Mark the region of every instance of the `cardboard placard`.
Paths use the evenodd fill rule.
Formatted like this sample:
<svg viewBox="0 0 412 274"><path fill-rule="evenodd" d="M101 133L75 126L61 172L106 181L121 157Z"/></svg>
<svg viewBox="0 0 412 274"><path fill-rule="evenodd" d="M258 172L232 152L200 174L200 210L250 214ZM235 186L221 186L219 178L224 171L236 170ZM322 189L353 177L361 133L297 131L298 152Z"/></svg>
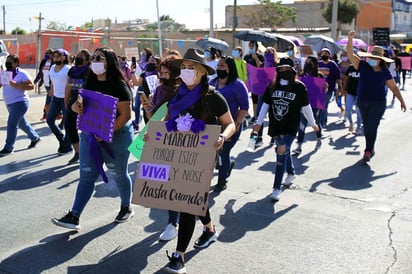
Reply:
<svg viewBox="0 0 412 274"><path fill-rule="evenodd" d="M136 137L133 142L132 142L128 148L129 151L135 156L138 161L140 161L142 152L144 147L144 135L147 131L148 125L153 121L158 121L165 117L168 111L167 102L165 102L152 116L148 122Z"/></svg>
<svg viewBox="0 0 412 274"><path fill-rule="evenodd" d="M205 216L208 204L208 200L210 185L213 174L216 152L214 147L222 127L215 125L207 125L204 131L197 134L190 132L167 131L165 122L157 121L152 121L149 125L147 132L149 139L145 144L136 175L132 200L133 203L148 207L172 210L180 212L185 212L196 215Z"/></svg>
<svg viewBox="0 0 412 274"><path fill-rule="evenodd" d="M84 107L84 111L82 115L78 115L77 122L77 126L79 130L90 133L94 134L98 137L108 142L111 142L113 137L114 131L114 126L116 115L117 110L118 98L117 98L95 91L80 89L79 94L82 98Z"/></svg>
<svg viewBox="0 0 412 274"><path fill-rule="evenodd" d="M308 90L308 96L310 104L312 108L323 109L325 109L325 95L326 97L325 86L326 80L325 78L315 77L306 76L304 77L299 77L299 80L303 82L306 86Z"/></svg>

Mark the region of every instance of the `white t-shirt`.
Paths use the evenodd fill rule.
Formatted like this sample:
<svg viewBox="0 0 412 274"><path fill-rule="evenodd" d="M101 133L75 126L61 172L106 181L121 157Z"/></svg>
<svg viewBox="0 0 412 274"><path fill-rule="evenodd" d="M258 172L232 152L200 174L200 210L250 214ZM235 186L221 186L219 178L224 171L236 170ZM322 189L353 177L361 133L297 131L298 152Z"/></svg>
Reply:
<svg viewBox="0 0 412 274"><path fill-rule="evenodd" d="M49 59L45 64L42 70L43 74L43 76L44 86L49 87L50 85L49 71L50 71L51 62Z"/></svg>
<svg viewBox="0 0 412 274"><path fill-rule="evenodd" d="M11 85L3 85L3 97L6 104L11 104L22 101L28 101L29 97L27 92L28 91L19 89L9 86ZM25 71L19 68L18 71L17 75L15 76L13 80L17 83L22 83L27 81L31 79L28 73Z"/></svg>
<svg viewBox="0 0 412 274"><path fill-rule="evenodd" d="M67 81L67 77L70 66L68 65L64 65L60 71L56 72L55 73L55 69L56 65L53 65L50 70L50 79L53 85L54 96L58 98L64 98L65 94L65 89Z"/></svg>

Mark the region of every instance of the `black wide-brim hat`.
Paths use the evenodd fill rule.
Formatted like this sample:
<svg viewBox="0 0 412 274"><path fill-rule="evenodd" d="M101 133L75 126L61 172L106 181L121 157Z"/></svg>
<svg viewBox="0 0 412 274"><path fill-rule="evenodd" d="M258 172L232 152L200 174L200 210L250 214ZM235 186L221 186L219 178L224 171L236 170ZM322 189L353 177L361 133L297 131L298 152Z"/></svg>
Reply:
<svg viewBox="0 0 412 274"><path fill-rule="evenodd" d="M288 57L284 57L286 58L281 58L279 62L276 66L276 70L277 74L279 72L279 68L283 67L287 67L291 68L294 73L296 74L297 72L294 66L294 63L292 59Z"/></svg>
<svg viewBox="0 0 412 274"><path fill-rule="evenodd" d="M180 59L172 60L172 65L178 68L180 68L181 65L184 60L189 61L203 65L206 69L209 75L212 75L216 73L214 69L207 64L207 60L204 53L205 52L200 49L194 48L189 48L184 55L182 59Z"/></svg>

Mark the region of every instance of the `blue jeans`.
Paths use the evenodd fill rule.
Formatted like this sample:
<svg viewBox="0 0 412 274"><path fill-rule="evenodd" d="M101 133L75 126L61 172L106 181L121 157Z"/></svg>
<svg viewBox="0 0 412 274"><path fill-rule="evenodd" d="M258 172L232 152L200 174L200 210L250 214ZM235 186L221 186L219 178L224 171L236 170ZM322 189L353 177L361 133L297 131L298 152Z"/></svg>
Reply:
<svg viewBox="0 0 412 274"><path fill-rule="evenodd" d="M134 107L133 109L135 113L135 120L134 120L137 124L138 125L140 121L141 109L141 103L139 95L137 94L134 98Z"/></svg>
<svg viewBox="0 0 412 274"><path fill-rule="evenodd" d="M280 189L283 178L285 171L289 174L295 175L295 170L290 150L291 145L295 137L294 135L280 135L275 137L276 141L276 164L275 177L273 187L275 189ZM280 146L286 146L285 153L281 154L277 152Z"/></svg>
<svg viewBox="0 0 412 274"><path fill-rule="evenodd" d="M170 210L168 210L168 223L174 225L175 227L178 223L179 216L179 212L174 211Z"/></svg>
<svg viewBox="0 0 412 274"><path fill-rule="evenodd" d="M53 96L50 104L50 108L47 117L47 123L49 127L52 132L56 137L59 142L61 148L66 148L71 147L69 140L68 135L64 135L61 130L56 123L56 119L59 113L62 112L64 118L66 115L66 110L64 102L64 98L60 98Z"/></svg>
<svg viewBox="0 0 412 274"><path fill-rule="evenodd" d="M346 116L350 124L353 124L352 114L353 112L353 106L355 106L355 110L357 118L356 120L357 128L361 128L362 124L362 120L360 112L356 102L358 97L350 94L347 94L346 97L346 106L345 104L346 110Z"/></svg>
<svg viewBox="0 0 412 274"><path fill-rule="evenodd" d="M230 160L231 162L230 156L230 152L231 150L238 140L242 131L242 126L241 124L240 128L228 141L224 142L222 149L219 153L219 154L221 158L221 165L219 165L218 172L218 181L225 181L228 176L228 174L230 166Z"/></svg>
<svg viewBox="0 0 412 274"><path fill-rule="evenodd" d="M134 132L131 121L129 121L125 126L115 132L112 142L107 144L114 154L114 158L111 158L110 156L104 149L100 148L101 156L108 169L112 174L117 186L121 201L121 206L129 206L131 202L132 192L132 181L128 173L128 161L130 153L127 148L132 143ZM72 213L79 218L81 214L92 195L95 187L95 183L99 176L99 173L92 158L89 153L89 134L84 132L80 133L80 149L79 153L80 159L80 180L77 189L75 198L72 209Z"/></svg>
<svg viewBox="0 0 412 274"><path fill-rule="evenodd" d="M304 115L302 113L301 115L300 122L297 140L297 143L301 144L302 143L303 143L305 135L305 130L307 126L308 122ZM316 125L318 126L319 130L316 132L317 138L321 138L322 136L322 127L320 121L322 111L321 109L313 108L312 109Z"/></svg>
<svg viewBox="0 0 412 274"><path fill-rule="evenodd" d="M364 134L366 143L366 147L365 151L374 152L374 147L376 140L377 136L377 132L380 121L386 109L386 101L379 101L375 102L358 102L359 109L362 116L363 123L364 129Z"/></svg>
<svg viewBox="0 0 412 274"><path fill-rule="evenodd" d="M13 151L15 142L16 141L18 128L24 131L28 137L31 141L35 141L40 138L38 134L24 116L28 109L29 105L29 101L23 101L5 105L9 113L7 123L7 130L6 143L4 149L11 151Z"/></svg>
<svg viewBox="0 0 412 274"><path fill-rule="evenodd" d="M321 111L321 120L320 120L322 125L326 126L327 125L328 107L329 104L331 99L334 94L334 91L329 91L326 93L325 100L325 109Z"/></svg>

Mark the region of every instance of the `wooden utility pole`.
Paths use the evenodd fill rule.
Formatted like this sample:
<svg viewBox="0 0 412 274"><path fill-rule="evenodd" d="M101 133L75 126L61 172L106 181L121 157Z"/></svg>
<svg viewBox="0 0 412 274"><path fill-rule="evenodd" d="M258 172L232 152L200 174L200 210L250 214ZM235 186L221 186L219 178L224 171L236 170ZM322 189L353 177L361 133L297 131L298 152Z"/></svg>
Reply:
<svg viewBox="0 0 412 274"><path fill-rule="evenodd" d="M237 26L237 0L234 0L233 16L232 27L232 48L236 47L235 46L235 34Z"/></svg>

